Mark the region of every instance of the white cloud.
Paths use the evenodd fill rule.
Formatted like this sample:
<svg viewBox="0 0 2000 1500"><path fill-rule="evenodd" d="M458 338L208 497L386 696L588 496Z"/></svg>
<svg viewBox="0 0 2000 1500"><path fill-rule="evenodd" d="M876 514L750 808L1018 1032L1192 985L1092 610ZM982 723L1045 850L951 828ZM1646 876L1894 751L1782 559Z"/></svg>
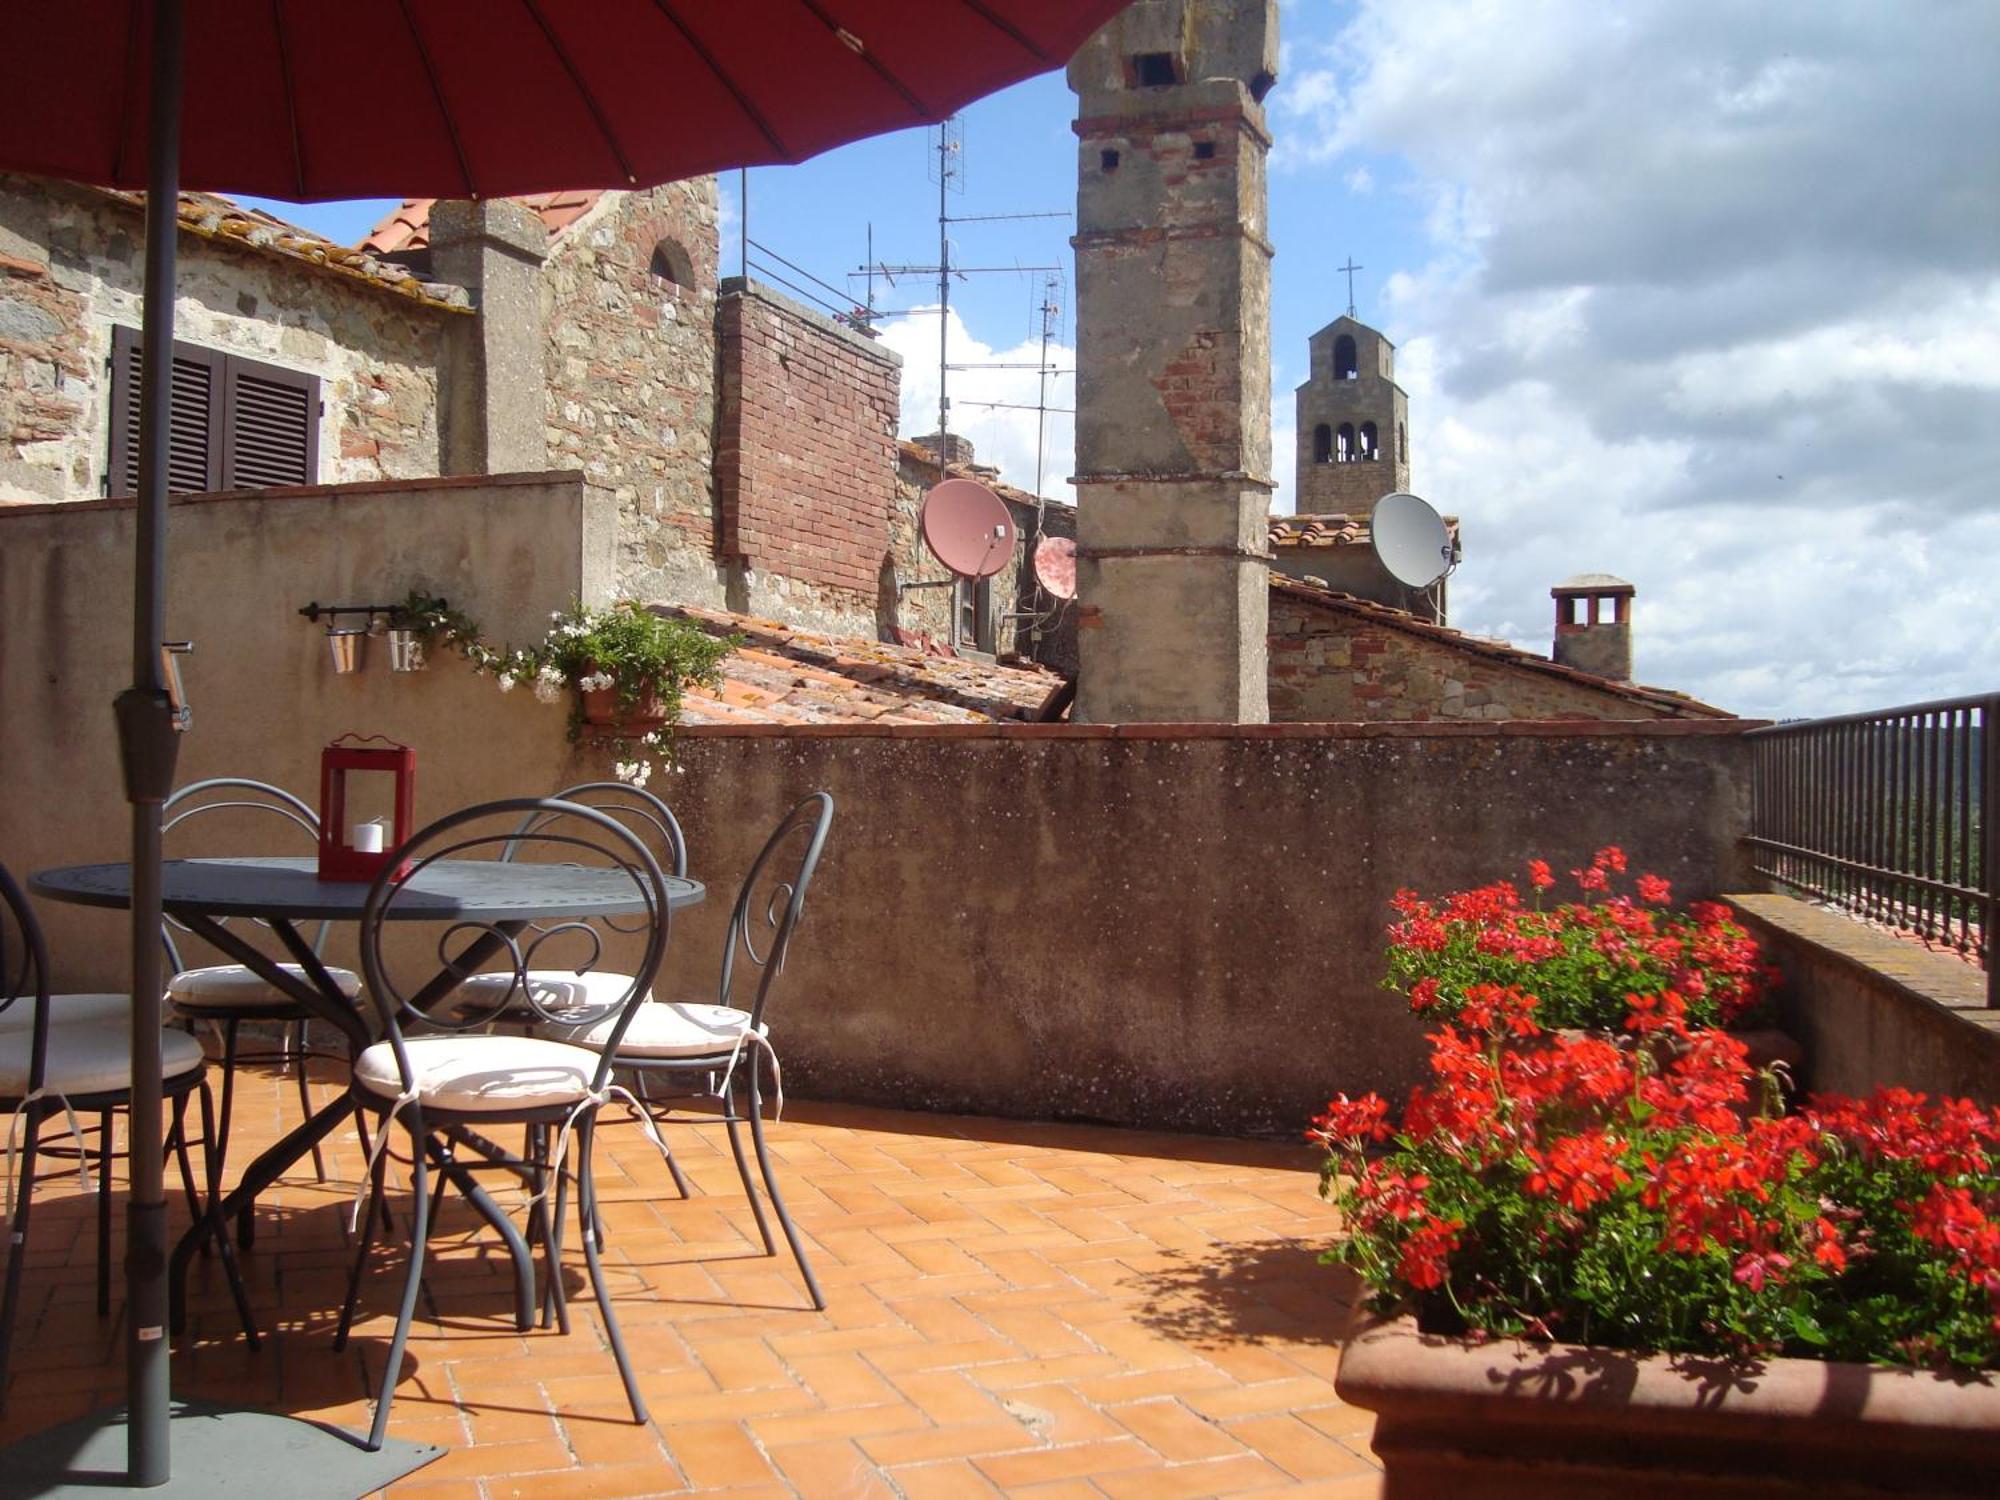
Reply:
<svg viewBox="0 0 2000 1500"><path fill-rule="evenodd" d="M1383 320L1410 396L1414 486L1463 520L1468 560L1453 583L1454 623L1547 649L1551 583L1574 571L1608 569L1636 582L1639 675L1749 713L1823 713L1988 689L1997 627L1986 581L2000 564L2000 423L2000 98L1989 69L2000 48L2000 9L1977 5L1886 8L1860 1L1751 7L1696 0L1620 4L1363 0L1338 37L1293 45L1299 62L1273 102L1301 174L1347 175L1357 154L1403 160L1427 206L1428 261L1389 278Z"/></svg>
<svg viewBox="0 0 2000 1500"><path fill-rule="evenodd" d="M1004 482L1031 493L1036 487L1038 365L1043 354L1039 338L1004 349L986 344L969 333L957 309L952 309L947 340L949 362L955 365L1010 364L1029 368L951 370L951 431L973 442L977 462L998 467ZM891 320L881 326L882 343L903 357L900 432L906 439L938 430L938 328L934 310ZM1067 482L1073 470L1075 380L1070 373L1050 377L1046 389L1049 410L1044 438L1042 494L1073 504L1073 487ZM1075 371L1075 350L1051 341L1047 363L1059 372Z"/></svg>

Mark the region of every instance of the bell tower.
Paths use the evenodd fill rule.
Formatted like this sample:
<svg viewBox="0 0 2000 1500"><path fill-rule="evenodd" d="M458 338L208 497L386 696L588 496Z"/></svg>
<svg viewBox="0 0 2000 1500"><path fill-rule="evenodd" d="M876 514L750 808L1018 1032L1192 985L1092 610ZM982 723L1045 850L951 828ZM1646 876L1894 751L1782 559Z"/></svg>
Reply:
<svg viewBox="0 0 2000 1500"><path fill-rule="evenodd" d="M1296 458L1294 502L1298 514L1366 514L1382 495L1409 489L1407 396L1394 380L1394 345L1350 314L1340 317L1311 336L1309 378L1296 389Z"/></svg>
<svg viewBox="0 0 2000 1500"><path fill-rule="evenodd" d="M1078 98L1076 483L1078 487L1079 678L1075 714L1082 721L1265 721L1270 490L1270 260L1265 167L1271 143L1261 102L1277 76L1276 0L1138 0L1087 41L1069 65L1068 82Z"/></svg>

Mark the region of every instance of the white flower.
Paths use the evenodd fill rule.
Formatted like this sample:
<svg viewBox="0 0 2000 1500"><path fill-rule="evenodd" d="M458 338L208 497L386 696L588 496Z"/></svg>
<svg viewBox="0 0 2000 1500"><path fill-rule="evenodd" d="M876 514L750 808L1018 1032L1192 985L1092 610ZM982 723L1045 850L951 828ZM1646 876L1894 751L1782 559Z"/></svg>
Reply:
<svg viewBox="0 0 2000 1500"><path fill-rule="evenodd" d="M585 692L605 690L613 687L613 680L608 674L601 672L594 672L580 679L579 686Z"/></svg>
<svg viewBox="0 0 2000 1500"><path fill-rule="evenodd" d="M544 703L554 703L559 699L564 685L563 675L557 668L545 665L538 670L533 680L533 692L537 700Z"/></svg>
<svg viewBox="0 0 2000 1500"><path fill-rule="evenodd" d="M496 673L496 679L499 690L504 693L511 691L515 685L516 679L514 673L510 670L504 670Z"/></svg>
<svg viewBox="0 0 2000 1500"><path fill-rule="evenodd" d="M613 772L616 779L637 788L642 788L650 777L652 768L650 762L642 759L628 762L614 762Z"/></svg>

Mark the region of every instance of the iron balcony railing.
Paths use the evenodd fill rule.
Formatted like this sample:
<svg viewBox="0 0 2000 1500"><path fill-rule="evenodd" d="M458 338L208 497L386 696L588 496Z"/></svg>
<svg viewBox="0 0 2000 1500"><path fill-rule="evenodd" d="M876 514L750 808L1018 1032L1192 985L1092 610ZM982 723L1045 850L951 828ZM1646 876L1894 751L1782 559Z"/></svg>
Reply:
<svg viewBox="0 0 2000 1500"><path fill-rule="evenodd" d="M1774 882L1984 963L1989 1007L2000 1007L2000 968L1991 949L1996 931L1996 872L2000 872L2000 756L1993 755L1995 726L2000 723L2000 693L1772 726L1749 732L1755 744L1754 805L1750 837L1758 872Z"/></svg>

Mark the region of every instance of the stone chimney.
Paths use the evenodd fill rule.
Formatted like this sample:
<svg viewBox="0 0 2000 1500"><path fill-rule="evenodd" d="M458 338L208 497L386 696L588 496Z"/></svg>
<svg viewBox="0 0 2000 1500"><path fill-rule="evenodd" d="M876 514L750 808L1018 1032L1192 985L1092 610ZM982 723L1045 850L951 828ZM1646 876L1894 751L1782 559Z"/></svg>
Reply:
<svg viewBox="0 0 2000 1500"><path fill-rule="evenodd" d="M1086 43L1069 65L1068 81L1078 96L1077 391L1079 682L1074 714L1082 721L1266 721L1270 450L1270 271L1265 164L1270 143L1261 102L1277 75L1276 0L1138 0Z"/></svg>
<svg viewBox="0 0 2000 1500"><path fill-rule="evenodd" d="M971 440L958 434L946 434L941 438L939 433L933 432L911 439L913 444L928 451L934 459L939 455L940 446L944 447L944 461L948 466L973 467L975 458L975 449Z"/></svg>
<svg viewBox="0 0 2000 1500"><path fill-rule="evenodd" d="M496 199L480 201L440 200L432 206L429 224L432 272L438 280L467 288L477 317L451 319L447 325L439 391L440 465L446 475L533 471L547 468L546 356L540 270L548 251L548 231L538 214L516 200Z"/></svg>
<svg viewBox="0 0 2000 1500"><path fill-rule="evenodd" d="M1635 585L1608 574L1587 572L1566 580L1550 590L1557 604L1553 656L1556 663L1617 681L1631 681L1633 663L1631 621Z"/></svg>

